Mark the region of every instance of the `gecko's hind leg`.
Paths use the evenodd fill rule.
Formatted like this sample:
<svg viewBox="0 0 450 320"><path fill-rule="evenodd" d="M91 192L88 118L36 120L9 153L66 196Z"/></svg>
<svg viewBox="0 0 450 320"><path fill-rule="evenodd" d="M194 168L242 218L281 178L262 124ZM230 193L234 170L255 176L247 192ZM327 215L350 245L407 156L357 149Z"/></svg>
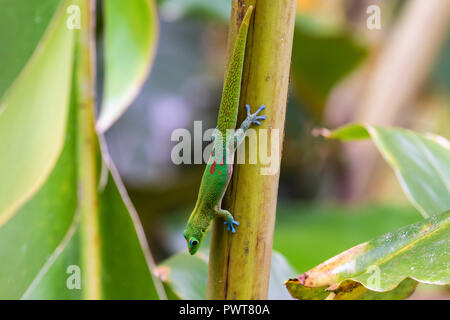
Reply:
<svg viewBox="0 0 450 320"><path fill-rule="evenodd" d="M225 220L224 224L227 225L227 230L232 232L233 233L237 232L234 226L234 225L239 226L239 222L234 220L233 215L232 217L231 213L226 210L222 209L218 209L217 211L218 215L219 215Z"/></svg>

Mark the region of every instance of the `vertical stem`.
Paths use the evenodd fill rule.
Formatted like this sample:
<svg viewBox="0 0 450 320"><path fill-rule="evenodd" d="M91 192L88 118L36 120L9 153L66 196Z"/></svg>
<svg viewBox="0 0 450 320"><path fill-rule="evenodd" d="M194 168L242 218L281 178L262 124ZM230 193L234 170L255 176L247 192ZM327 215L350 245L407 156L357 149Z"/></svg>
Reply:
<svg viewBox="0 0 450 320"><path fill-rule="evenodd" d="M253 22L249 32L241 92L239 120L245 119L244 104L250 104L253 112L262 104L268 106L264 113L267 117L260 129L268 130L268 142L272 136L279 139L270 145L272 159L279 159L273 163L273 174L261 175L261 169L267 168L269 164L236 164L232 180L222 205L225 209L229 210L240 223L236 233L232 235L226 231L222 221L215 221L213 225L210 253L207 292L207 299L267 299L268 289L279 176L279 162L284 132L285 112L289 81L289 76L296 6L297 0L233 0L228 49L231 52L239 25L249 4L255 6Z"/></svg>
<svg viewBox="0 0 450 320"><path fill-rule="evenodd" d="M80 0L81 24L77 40L77 60L76 64L77 80L77 92L78 106L77 110L78 142L78 177L79 207L82 223L81 235L82 247L86 250L82 250L83 278L83 284L85 288L85 299L101 299L100 281L99 236L97 186L97 172L95 150L97 141L94 127L95 119L94 115L95 97L95 45L94 34L95 0Z"/></svg>

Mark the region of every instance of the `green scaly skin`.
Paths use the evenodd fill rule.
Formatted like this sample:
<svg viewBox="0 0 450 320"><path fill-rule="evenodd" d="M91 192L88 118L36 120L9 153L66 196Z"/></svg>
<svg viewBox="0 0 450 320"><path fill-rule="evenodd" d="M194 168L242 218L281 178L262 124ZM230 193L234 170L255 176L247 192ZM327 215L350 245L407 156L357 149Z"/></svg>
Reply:
<svg viewBox="0 0 450 320"><path fill-rule="evenodd" d="M188 221L184 234L190 254L195 254L198 250L215 217L222 217L231 232L235 232L234 225L240 225L228 211L221 209L222 200L232 175L234 154L237 147L244 139L245 131L254 123L260 125L259 120L264 120L266 116L258 116L259 112L266 107L261 106L256 113L250 115L250 107L246 105L248 115L238 131L227 135L227 130L235 129L237 120L243 65L248 29L253 9L251 5L247 11L239 30L224 85L222 98L219 111L217 127L211 156L207 164L202 178L197 201L194 209Z"/></svg>

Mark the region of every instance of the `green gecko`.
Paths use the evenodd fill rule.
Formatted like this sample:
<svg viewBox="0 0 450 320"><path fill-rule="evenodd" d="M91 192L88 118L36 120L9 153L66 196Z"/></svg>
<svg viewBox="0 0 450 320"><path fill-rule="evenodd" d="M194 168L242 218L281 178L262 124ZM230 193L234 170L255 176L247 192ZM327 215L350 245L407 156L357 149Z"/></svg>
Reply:
<svg viewBox="0 0 450 320"><path fill-rule="evenodd" d="M254 114L250 114L250 106L246 104L247 112L247 117L239 129L235 130L237 119L243 67L248 30L253 7L249 6L239 30L226 76L223 91L218 118L218 124L213 137L213 144L211 156L207 164L202 178L197 201L194 209L188 221L184 234L188 247L189 253L193 255L197 252L214 219L219 216L224 219L229 231L235 233L234 225L238 226L231 213L221 208L222 200L231 178L233 169L233 160L236 149L244 139L246 130L253 124L261 125L260 120L265 120L266 116L257 116L265 108L264 104Z"/></svg>

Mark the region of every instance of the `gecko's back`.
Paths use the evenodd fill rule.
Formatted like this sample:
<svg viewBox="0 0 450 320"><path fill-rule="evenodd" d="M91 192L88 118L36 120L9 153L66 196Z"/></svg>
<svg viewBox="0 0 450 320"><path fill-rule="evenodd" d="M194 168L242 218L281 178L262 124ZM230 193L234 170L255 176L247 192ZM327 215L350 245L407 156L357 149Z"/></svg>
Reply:
<svg viewBox="0 0 450 320"><path fill-rule="evenodd" d="M244 61L247 36L251 15L254 7L250 6L247 11L239 29L239 31L232 54L225 79L218 118L218 129L225 138L227 128L228 129L232 129L236 128L237 117L240 98L240 92L241 86L243 65Z"/></svg>

